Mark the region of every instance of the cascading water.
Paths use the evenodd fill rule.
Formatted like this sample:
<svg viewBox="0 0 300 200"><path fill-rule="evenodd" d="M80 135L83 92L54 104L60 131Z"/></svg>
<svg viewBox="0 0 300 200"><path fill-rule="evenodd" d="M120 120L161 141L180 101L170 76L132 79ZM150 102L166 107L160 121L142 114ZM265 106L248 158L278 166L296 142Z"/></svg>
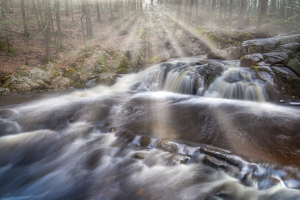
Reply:
<svg viewBox="0 0 300 200"><path fill-rule="evenodd" d="M227 71L226 71L219 77L216 80L210 87L205 95L206 96L207 96L230 99L238 99L243 100L258 101L262 102L265 101L264 95L262 89L258 83L254 82L251 78L251 74L245 70L237 69L238 68L234 68Z"/></svg>
<svg viewBox="0 0 300 200"><path fill-rule="evenodd" d="M14 199L30 200L49 199L175 199L262 199L300 199L300 174L298 168L300 164L300 126L300 110L292 107L284 107L264 102L255 102L227 99L205 97L208 92L215 91L219 96L221 91L216 88L217 79L208 88L201 70L207 66L200 66L196 61L174 62L154 66L140 73L126 76L120 79L111 87L98 86L88 90L79 90L68 93L41 97L37 94L32 101L14 104L13 97L5 97L7 105L0 107L0 199ZM241 82L246 85L242 96L239 89L229 90L226 98L260 100L247 96L252 93L246 88L255 83L248 73L229 69L219 77L221 81L231 84ZM208 89L203 97L196 96L197 92L203 93L207 86ZM165 91L174 88L175 93ZM180 88L180 82L186 85Z"/></svg>

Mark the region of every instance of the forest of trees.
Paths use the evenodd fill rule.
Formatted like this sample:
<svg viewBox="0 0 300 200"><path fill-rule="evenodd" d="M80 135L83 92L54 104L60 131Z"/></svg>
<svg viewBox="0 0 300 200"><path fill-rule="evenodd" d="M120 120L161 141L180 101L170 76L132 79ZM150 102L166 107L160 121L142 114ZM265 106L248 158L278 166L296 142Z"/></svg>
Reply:
<svg viewBox="0 0 300 200"><path fill-rule="evenodd" d="M104 31L102 30L94 30L94 23L101 23L114 20L118 22L120 28L124 32L124 26L129 20L137 21L142 17L147 20L146 9L155 12L161 12L156 9L162 6L168 8L169 14L164 13L173 23L168 31L175 34L178 29L183 30L180 38L181 42L185 42L189 33L192 28L202 27L206 29L217 30L222 29L230 32L246 28L255 25L255 30L260 30L265 22L275 21L276 22L287 22L295 24L295 30L300 20L300 0L61 0L1 0L0 35L0 51L15 54L10 46L18 44L11 44L11 38L17 32L22 32L23 39L27 45L27 51L30 40L43 40L45 54L44 61L49 62L53 56L58 58L60 50L63 47L62 42L66 33L62 33L62 16L67 21L73 23L80 24L80 29L81 39L86 47L86 41L94 37L94 33ZM51 49L51 45L56 45L55 52ZM25 51L26 64L28 59ZM17 17L19 13L21 18Z"/></svg>

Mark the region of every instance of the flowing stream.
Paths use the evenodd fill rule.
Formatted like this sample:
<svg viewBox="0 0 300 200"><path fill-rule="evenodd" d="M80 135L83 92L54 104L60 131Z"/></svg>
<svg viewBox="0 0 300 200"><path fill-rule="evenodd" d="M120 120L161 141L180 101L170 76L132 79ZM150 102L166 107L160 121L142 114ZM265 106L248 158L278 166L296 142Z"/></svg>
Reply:
<svg viewBox="0 0 300 200"><path fill-rule="evenodd" d="M116 84L110 87L100 86L86 90L77 90L65 93L33 95L21 102L14 96L4 97L0 109L0 198L5 200L76 199L185 199L201 199L205 200L226 199L278 199L291 200L300 199L300 110L296 107L286 107L266 102L263 85L255 81L248 70L238 68L236 61L218 62L212 61L214 65L222 69L219 75L208 86L207 75L202 71L209 64L196 58L189 58L153 66L137 74L131 74L119 79Z"/></svg>

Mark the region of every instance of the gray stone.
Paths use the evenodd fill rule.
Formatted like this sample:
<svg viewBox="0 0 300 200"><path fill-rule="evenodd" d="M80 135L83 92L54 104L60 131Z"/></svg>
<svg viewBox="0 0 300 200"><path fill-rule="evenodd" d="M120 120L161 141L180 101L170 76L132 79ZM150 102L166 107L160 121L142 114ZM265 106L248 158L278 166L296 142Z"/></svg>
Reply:
<svg viewBox="0 0 300 200"><path fill-rule="evenodd" d="M203 163L212 167L215 168L219 169L219 168L223 169L227 169L228 167L227 163L224 162L213 157L209 156L204 156L203 159Z"/></svg>
<svg viewBox="0 0 300 200"><path fill-rule="evenodd" d="M11 92L16 91L18 93L24 93L29 92L31 91L31 87L26 83L22 83L20 84L12 84L10 87L10 91L13 91Z"/></svg>
<svg viewBox="0 0 300 200"><path fill-rule="evenodd" d="M262 61L263 61L263 57L264 58L262 54L258 53L254 54L252 54L243 56L241 59L241 61L240 66L243 67L249 67L253 66Z"/></svg>
<svg viewBox="0 0 300 200"><path fill-rule="evenodd" d="M149 153L141 152L137 152L133 154L132 157L136 159L144 159L148 154Z"/></svg>
<svg viewBox="0 0 300 200"><path fill-rule="evenodd" d="M210 52L207 56L208 59L221 59L223 60L230 59L230 55L227 51L223 50L215 49L213 50L210 51Z"/></svg>
<svg viewBox="0 0 300 200"><path fill-rule="evenodd" d="M68 78L64 77L58 77L54 78L51 82L51 86L55 89L69 89L74 83L73 81Z"/></svg>
<svg viewBox="0 0 300 200"><path fill-rule="evenodd" d="M38 68L34 68L29 71L29 78L33 80L41 80L46 83L49 84L51 84L51 82L55 77L60 76L61 76L61 73L59 71L55 70L46 71Z"/></svg>
<svg viewBox="0 0 300 200"><path fill-rule="evenodd" d="M267 64L268 63L272 65L279 64L285 64L287 62L288 56L285 52L269 52L271 53L267 53L263 54L264 60Z"/></svg>
<svg viewBox="0 0 300 200"><path fill-rule="evenodd" d="M57 69L56 68L55 64L51 62L49 62L45 67L45 71L49 71Z"/></svg>
<svg viewBox="0 0 300 200"><path fill-rule="evenodd" d="M168 140L163 140L159 142L157 146L157 148L158 148L162 150L174 153L178 151L178 145L172 141Z"/></svg>
<svg viewBox="0 0 300 200"><path fill-rule="evenodd" d="M288 62L287 67L288 67L298 74L300 77L300 60L296 58L294 59L292 59Z"/></svg>
<svg viewBox="0 0 300 200"><path fill-rule="evenodd" d="M244 41L241 46L241 50L244 55L246 54L261 53L266 53L275 50L278 46L283 45L285 45L291 43L299 43L300 41L300 34L296 35L286 36L284 36L272 38L259 39L251 40Z"/></svg>
<svg viewBox="0 0 300 200"><path fill-rule="evenodd" d="M94 87L98 84L96 84L96 79L91 79L93 80L89 80L85 85L85 87L90 88Z"/></svg>
<svg viewBox="0 0 300 200"><path fill-rule="evenodd" d="M38 89L40 86L40 84L35 81L32 81L34 80L27 78L29 77L24 76L26 77L22 77L22 80L27 84L30 86L32 91Z"/></svg>
<svg viewBox="0 0 300 200"><path fill-rule="evenodd" d="M13 84L19 84L23 82L24 81L20 80L20 76L16 75L17 76L11 75L13 76L9 76L9 78L5 80L3 84L2 83L2 87L7 88L8 88Z"/></svg>
<svg viewBox="0 0 300 200"><path fill-rule="evenodd" d="M159 63L168 61L170 59L170 55L166 52L163 53L153 57L149 62L149 63L153 63L153 64L155 63Z"/></svg>

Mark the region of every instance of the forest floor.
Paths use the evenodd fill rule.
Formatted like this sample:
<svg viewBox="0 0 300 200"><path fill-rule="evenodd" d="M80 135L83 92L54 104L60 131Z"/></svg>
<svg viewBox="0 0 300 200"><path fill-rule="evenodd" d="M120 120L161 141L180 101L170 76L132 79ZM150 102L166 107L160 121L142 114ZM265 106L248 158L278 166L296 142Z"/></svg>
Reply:
<svg viewBox="0 0 300 200"><path fill-rule="evenodd" d="M175 20L169 15L176 16L169 10L165 10L167 14L162 14L161 8L157 8L152 12L148 12L145 8L143 17L138 16L134 13L131 14L125 13L121 20L117 19L116 12L112 18L108 13L101 15L101 23L97 22L97 17L95 11L92 16L93 38L86 41L86 48L85 48L80 20L82 13L81 11L74 11L74 22L72 22L72 17L61 13L62 31L62 46L57 57L56 50L55 34L52 34L51 42L51 49L52 59L58 68L67 68L77 66L87 69L92 69L99 52L107 50L124 52L129 49L132 52L142 51L142 41L150 37L153 45L153 56L161 53L166 48L165 41L165 37L173 37L172 43L176 43L175 48L179 49L177 54L182 57L184 54L181 50L181 46L189 46L175 41L179 38L182 31L178 30L174 36L171 32ZM28 61L27 69L30 69L40 64L44 64L45 52L44 34L39 31L38 26L33 15L28 14L30 38L26 39L23 34L22 16L20 8L14 8L12 13L6 13L5 17L16 22L8 25L9 33L8 32L11 48L16 53L8 54L6 50L0 52L0 77L4 75L15 74L15 68L24 65ZM193 28L198 35L200 30L202 35L211 31L206 24L198 28ZM243 30L235 31L235 34L253 32L256 27L251 25ZM152 29L151 34L145 35L143 31L145 27ZM273 20L268 20L264 26L273 27ZM267 31L272 32L274 36L282 33L282 31L276 32L266 29ZM0 35L0 41L4 41L4 30ZM53 18L54 29L56 30L56 22ZM145 57L146 62L152 58ZM191 25L195 25L195 20ZM108 59L108 65L111 60ZM290 28L287 32L294 28Z"/></svg>

